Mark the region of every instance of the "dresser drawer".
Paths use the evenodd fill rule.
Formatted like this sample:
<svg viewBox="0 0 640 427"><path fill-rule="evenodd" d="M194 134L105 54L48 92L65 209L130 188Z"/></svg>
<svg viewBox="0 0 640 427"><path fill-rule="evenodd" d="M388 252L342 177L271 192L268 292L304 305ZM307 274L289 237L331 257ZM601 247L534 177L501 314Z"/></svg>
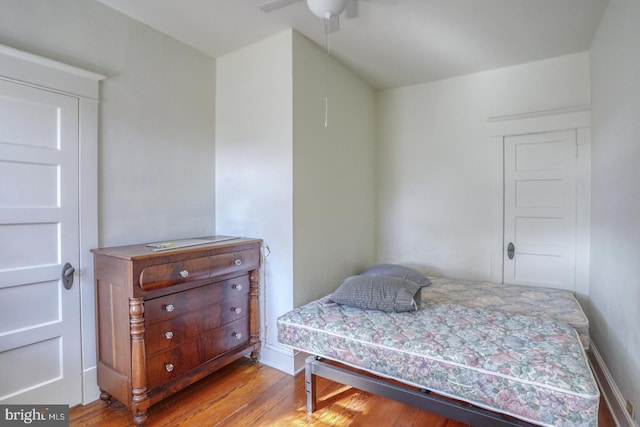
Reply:
<svg viewBox="0 0 640 427"><path fill-rule="evenodd" d="M208 257L194 259L151 266L144 268L140 274L139 282L142 289L148 291L186 282L195 280L208 279L211 274L210 258Z"/></svg>
<svg viewBox="0 0 640 427"><path fill-rule="evenodd" d="M208 308L225 300L241 298L248 301L249 285L249 277L245 275L223 281L210 284L185 291L156 298L145 301L145 324L147 327L155 323L179 317L189 313L198 311L204 308Z"/></svg>
<svg viewBox="0 0 640 427"><path fill-rule="evenodd" d="M245 317L234 322L183 343L179 346L163 352L148 356L146 361L147 371L147 386L150 390L161 385L199 365L217 357L237 347L247 344L249 339L249 318Z"/></svg>
<svg viewBox="0 0 640 427"><path fill-rule="evenodd" d="M213 277L257 268L258 263L257 258L258 252L255 250L243 250L229 253L181 261L149 266L144 268L141 272L139 278L139 284L142 289L146 291L150 291L191 281L206 279Z"/></svg>
<svg viewBox="0 0 640 427"><path fill-rule="evenodd" d="M217 327L236 321L248 315L249 305L247 296L237 296L236 298L225 300L220 303L164 321L155 323L145 328L145 336L147 355L151 355L159 351L163 351L182 344L200 335L205 335Z"/></svg>
<svg viewBox="0 0 640 427"><path fill-rule="evenodd" d="M252 250L244 250L231 253L212 256L210 257L211 275L216 276L224 275L235 272L257 269L259 262L259 249L254 249Z"/></svg>

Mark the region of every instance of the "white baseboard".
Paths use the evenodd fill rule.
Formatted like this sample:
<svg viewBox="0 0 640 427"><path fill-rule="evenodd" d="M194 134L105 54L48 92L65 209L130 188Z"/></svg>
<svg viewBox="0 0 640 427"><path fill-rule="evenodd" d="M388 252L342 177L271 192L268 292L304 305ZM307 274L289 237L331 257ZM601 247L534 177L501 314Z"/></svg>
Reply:
<svg viewBox="0 0 640 427"><path fill-rule="evenodd" d="M590 361L602 394L606 403L609 408L617 427L638 427L638 424L634 421L626 410L626 403L624 398L600 354L592 341L590 347Z"/></svg>
<svg viewBox="0 0 640 427"><path fill-rule="evenodd" d="M276 346L263 342L260 351L260 363L279 370L291 375L295 375L295 357L294 352L292 349L281 346Z"/></svg>
<svg viewBox="0 0 640 427"><path fill-rule="evenodd" d="M97 368L95 367L84 370L82 379L83 383L82 404L85 405L99 399L100 393L99 389L97 385Z"/></svg>
<svg viewBox="0 0 640 427"><path fill-rule="evenodd" d="M284 372L291 375L296 375L304 370L305 366L305 360L308 354L303 352L293 350L289 348L282 346L263 345L260 352L260 362L266 365Z"/></svg>

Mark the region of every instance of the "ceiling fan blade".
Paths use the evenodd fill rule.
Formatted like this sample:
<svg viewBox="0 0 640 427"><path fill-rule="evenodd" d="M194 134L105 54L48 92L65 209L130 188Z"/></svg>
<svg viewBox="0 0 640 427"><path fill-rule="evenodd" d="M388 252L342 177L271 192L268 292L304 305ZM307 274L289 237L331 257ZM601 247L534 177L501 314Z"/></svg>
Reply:
<svg viewBox="0 0 640 427"><path fill-rule="evenodd" d="M358 14L358 0L348 0L347 6L346 9L346 17L349 19L357 18Z"/></svg>
<svg viewBox="0 0 640 427"><path fill-rule="evenodd" d="M263 11L268 13L269 12L288 6L301 0L271 0L259 5L259 8Z"/></svg>

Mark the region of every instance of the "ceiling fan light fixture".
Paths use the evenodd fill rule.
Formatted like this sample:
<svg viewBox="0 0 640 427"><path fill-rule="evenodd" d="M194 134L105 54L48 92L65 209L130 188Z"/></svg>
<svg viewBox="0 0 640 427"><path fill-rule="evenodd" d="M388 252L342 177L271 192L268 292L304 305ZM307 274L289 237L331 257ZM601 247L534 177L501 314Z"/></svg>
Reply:
<svg viewBox="0 0 640 427"><path fill-rule="evenodd" d="M313 14L322 19L324 19L328 16L337 16L344 11L347 5L347 0L307 0L307 5Z"/></svg>

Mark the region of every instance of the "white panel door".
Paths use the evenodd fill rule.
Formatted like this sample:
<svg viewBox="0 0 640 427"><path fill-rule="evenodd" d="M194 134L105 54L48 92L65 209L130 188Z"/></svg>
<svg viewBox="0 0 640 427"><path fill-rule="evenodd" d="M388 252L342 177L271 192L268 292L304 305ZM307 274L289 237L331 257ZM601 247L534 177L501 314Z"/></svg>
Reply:
<svg viewBox="0 0 640 427"><path fill-rule="evenodd" d="M78 98L64 95L0 79L0 365L2 379L0 383L0 402L34 404L78 404L81 400L80 292L77 282L67 291L61 280L63 265L68 262L77 268L79 260L78 131Z"/></svg>
<svg viewBox="0 0 640 427"><path fill-rule="evenodd" d="M504 283L523 284L559 288L575 291L576 215L576 167L577 147L575 131L560 131L508 137L504 139L505 214L504 235Z"/></svg>

